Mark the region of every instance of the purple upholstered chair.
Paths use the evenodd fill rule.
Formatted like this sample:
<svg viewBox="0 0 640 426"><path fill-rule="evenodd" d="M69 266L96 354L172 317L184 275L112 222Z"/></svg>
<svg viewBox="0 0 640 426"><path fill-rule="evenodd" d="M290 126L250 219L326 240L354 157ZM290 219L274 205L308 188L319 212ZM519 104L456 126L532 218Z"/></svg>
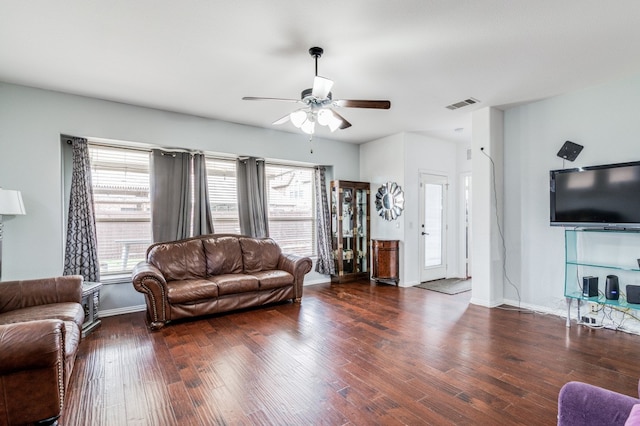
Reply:
<svg viewBox="0 0 640 426"><path fill-rule="evenodd" d="M560 391L558 401L558 426L565 426L606 425L613 426L617 425L624 426L640 426L640 399L635 398L581 382L569 382L564 385Z"/></svg>

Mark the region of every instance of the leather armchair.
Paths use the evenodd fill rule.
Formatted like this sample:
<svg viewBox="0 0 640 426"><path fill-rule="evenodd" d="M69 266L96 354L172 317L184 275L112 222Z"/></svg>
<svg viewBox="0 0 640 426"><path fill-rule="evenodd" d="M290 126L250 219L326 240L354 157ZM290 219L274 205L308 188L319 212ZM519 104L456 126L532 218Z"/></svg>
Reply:
<svg viewBox="0 0 640 426"><path fill-rule="evenodd" d="M81 329L84 318L84 310L81 304L82 294L82 276L67 276L46 279L0 282L0 425L15 425L36 423L45 424L55 424L64 406L64 400L81 337Z"/></svg>

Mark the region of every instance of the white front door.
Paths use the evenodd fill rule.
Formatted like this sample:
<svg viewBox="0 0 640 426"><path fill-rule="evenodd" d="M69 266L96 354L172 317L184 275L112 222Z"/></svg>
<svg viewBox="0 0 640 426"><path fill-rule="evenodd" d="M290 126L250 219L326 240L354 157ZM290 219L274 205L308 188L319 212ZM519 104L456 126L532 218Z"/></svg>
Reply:
<svg viewBox="0 0 640 426"><path fill-rule="evenodd" d="M439 279L446 278L447 261L446 256L447 224L447 196L448 184L446 176L421 174L420 179L420 210L421 224L419 230L421 238L421 270L420 277L422 282Z"/></svg>

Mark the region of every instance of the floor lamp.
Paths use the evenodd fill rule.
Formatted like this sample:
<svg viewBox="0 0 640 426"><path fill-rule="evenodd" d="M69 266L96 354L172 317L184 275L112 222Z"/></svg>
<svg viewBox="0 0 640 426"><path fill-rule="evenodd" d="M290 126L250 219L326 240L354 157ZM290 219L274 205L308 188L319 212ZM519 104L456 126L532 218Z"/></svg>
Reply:
<svg viewBox="0 0 640 426"><path fill-rule="evenodd" d="M5 190L0 187L0 282L2 277L2 251L3 229L3 216L14 215L24 215L26 212L23 203L20 191L14 190Z"/></svg>

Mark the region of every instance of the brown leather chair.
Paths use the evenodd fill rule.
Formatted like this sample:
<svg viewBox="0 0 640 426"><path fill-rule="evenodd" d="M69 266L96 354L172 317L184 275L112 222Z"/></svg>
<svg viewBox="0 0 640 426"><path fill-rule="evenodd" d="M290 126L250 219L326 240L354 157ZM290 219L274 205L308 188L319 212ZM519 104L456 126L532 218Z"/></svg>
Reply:
<svg viewBox="0 0 640 426"><path fill-rule="evenodd" d="M18 281L0 282L0 425L43 424L56 424L64 406L64 401L81 337L81 329L84 318L82 303L82 276L67 276L54 278Z"/></svg>

